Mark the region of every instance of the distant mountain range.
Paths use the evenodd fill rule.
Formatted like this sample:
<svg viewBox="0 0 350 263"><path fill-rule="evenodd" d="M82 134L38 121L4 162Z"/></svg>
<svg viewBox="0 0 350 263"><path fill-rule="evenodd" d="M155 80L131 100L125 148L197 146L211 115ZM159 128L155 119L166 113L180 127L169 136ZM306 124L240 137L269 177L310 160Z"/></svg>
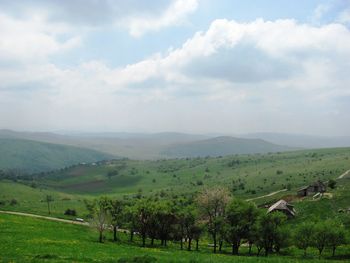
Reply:
<svg viewBox="0 0 350 263"><path fill-rule="evenodd" d="M33 141L20 139L8 139L0 138L0 170L15 170L28 173L32 173L53 170L62 168L83 162L89 163L114 158L112 155L95 151L96 150L86 149L70 146L47 143Z"/></svg>
<svg viewBox="0 0 350 263"><path fill-rule="evenodd" d="M252 139L238 138L226 136L222 136L209 139L192 142L173 145L166 147L161 153L166 156L179 158L184 157L194 157L217 156L221 156L237 154L248 154L261 153L276 152L289 151L294 149L286 146L277 145L260 139Z"/></svg>
<svg viewBox="0 0 350 263"><path fill-rule="evenodd" d="M235 154L248 154L287 151L298 149L340 147L350 146L350 137L328 137L273 133L263 133L245 134L234 137L230 136L204 135L169 132L149 134L143 133L79 133L61 134L46 132L20 132L9 130L0 130L0 138L2 142L0 152L2 157L0 165L0 169L8 164L16 164L16 167L24 168L34 166L33 170L40 170L61 168L63 165L122 157L138 159L181 158L203 156L221 156ZM23 161L15 162L16 157Z"/></svg>
<svg viewBox="0 0 350 263"><path fill-rule="evenodd" d="M322 148L345 147L350 147L350 136L336 136L332 137L328 136L317 136L311 135L295 134L273 133L252 133L250 134L246 134L240 135L240 137L247 138L257 138L265 140L269 142L282 145L286 145L291 147L308 148Z"/></svg>

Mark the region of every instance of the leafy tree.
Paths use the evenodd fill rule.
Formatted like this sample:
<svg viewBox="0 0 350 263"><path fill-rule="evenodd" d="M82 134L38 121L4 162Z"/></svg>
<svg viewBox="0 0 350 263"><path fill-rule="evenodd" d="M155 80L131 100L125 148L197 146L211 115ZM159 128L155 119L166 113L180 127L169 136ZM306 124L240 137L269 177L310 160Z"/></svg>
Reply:
<svg viewBox="0 0 350 263"><path fill-rule="evenodd" d="M216 187L211 189L204 189L201 194L197 198L198 206L203 217L206 222L207 228L209 233L212 237L214 245L213 252L216 253L217 243L219 234L223 227L223 220L225 212L225 208L229 200L229 191L225 188Z"/></svg>
<svg viewBox="0 0 350 263"><path fill-rule="evenodd" d="M310 222L305 222L299 225L298 225L294 233L294 242L297 247L304 250L304 256L306 256L308 247L312 246L313 239L314 233L314 223Z"/></svg>
<svg viewBox="0 0 350 263"><path fill-rule="evenodd" d="M197 222L197 212L195 207L191 206L186 206L188 207L183 208L181 212L179 214L179 221L181 225L182 237L182 238L186 238L188 241L188 245L187 250L189 251L191 250L192 242L195 239L197 243L196 245L196 249L198 249L198 244L199 238L201 231L200 227Z"/></svg>
<svg viewBox="0 0 350 263"><path fill-rule="evenodd" d="M259 239L257 240L258 246L259 246L263 247L265 252L265 256L267 256L269 252L272 252L272 250L275 244L276 244L276 240L281 238L277 235L280 235L280 228L286 220L286 216L283 213L279 212L276 212L267 214L261 216L259 222L258 233Z"/></svg>
<svg viewBox="0 0 350 263"><path fill-rule="evenodd" d="M333 258L335 256L335 252L337 247L346 243L346 235L344 227L340 223L333 221L333 222L329 224L329 231L327 241L327 246L331 248L332 250L332 254Z"/></svg>
<svg viewBox="0 0 350 263"><path fill-rule="evenodd" d="M122 216L123 216L123 220L125 223L125 225L129 231L130 235L130 242L134 241L133 240L134 234L137 230L138 224L138 210L137 212L136 206L130 205L124 208Z"/></svg>
<svg viewBox="0 0 350 263"><path fill-rule="evenodd" d="M162 201L164 202L158 202L156 206L155 213L155 214L157 221L157 235L158 237L161 241L161 245L167 246L166 245L171 233L173 232L174 225L176 221L176 217L174 208L173 208L169 202Z"/></svg>
<svg viewBox="0 0 350 263"><path fill-rule="evenodd" d="M103 234L105 230L107 230L111 221L110 210L110 200L106 197L101 197L97 200L92 201L94 202L86 202L87 206L88 211L89 210L91 218L90 223L91 226L96 229L99 233L99 242L102 243L103 241Z"/></svg>
<svg viewBox="0 0 350 263"><path fill-rule="evenodd" d="M275 236L274 244L274 248L277 253L279 253L281 249L290 246L291 242L291 232L288 226L282 226L277 229Z"/></svg>
<svg viewBox="0 0 350 263"><path fill-rule="evenodd" d="M136 203L135 207L136 217L137 219L136 224L136 228L140 234L142 239L142 246L145 247L146 238L148 233L149 233L149 227L151 226L151 222L153 214L153 204L149 202L148 203L145 199L141 199Z"/></svg>
<svg viewBox="0 0 350 263"><path fill-rule="evenodd" d="M327 244L328 239L330 234L330 230L328 225L327 222L318 222L315 226L314 231L313 246L317 248L319 252L319 256L320 258L323 251Z"/></svg>
<svg viewBox="0 0 350 263"><path fill-rule="evenodd" d="M225 231L225 235L226 241L230 243L232 247L232 254L238 254L240 245L242 240L250 238L253 227L256 222L258 217L258 213L257 209L253 204L237 199L232 199L228 205L227 205L225 217L226 223Z"/></svg>
<svg viewBox="0 0 350 263"><path fill-rule="evenodd" d="M116 241L118 240L117 236L117 232L118 228L121 224L122 219L123 203L122 201L118 200L110 200L109 210L111 217L111 223L113 227L113 240Z"/></svg>

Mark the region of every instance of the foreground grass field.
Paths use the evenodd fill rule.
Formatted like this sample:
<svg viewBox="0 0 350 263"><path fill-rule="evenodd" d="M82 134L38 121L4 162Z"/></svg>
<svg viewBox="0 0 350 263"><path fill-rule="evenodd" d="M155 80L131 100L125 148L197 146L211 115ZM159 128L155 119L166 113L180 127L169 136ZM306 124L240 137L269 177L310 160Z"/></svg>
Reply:
<svg viewBox="0 0 350 263"><path fill-rule="evenodd" d="M227 249L227 254L219 254L215 255L210 253L210 249L206 246L207 242L202 242L199 253L195 251L189 252L180 250L178 244L170 244L168 248L161 248L157 247L149 248L140 248L137 239L134 244L127 242L123 233L119 233L120 240L117 244L109 241L109 234L107 240L104 244L97 243L97 235L93 230L87 227L43 220L20 216L0 214L0 262L136 262L134 257L140 257L147 256L153 262L211 262L215 263L236 262L280 263L299 262L329 262L328 258L329 250L325 254L326 258L320 260L316 258L317 253L315 252L313 257L307 259L303 259L300 252L295 249L289 249L283 252L284 256L273 255L268 257L244 256L230 256ZM339 258L343 258L349 256L349 248L345 247L340 247L337 252ZM343 261L332 259L334 263Z"/></svg>

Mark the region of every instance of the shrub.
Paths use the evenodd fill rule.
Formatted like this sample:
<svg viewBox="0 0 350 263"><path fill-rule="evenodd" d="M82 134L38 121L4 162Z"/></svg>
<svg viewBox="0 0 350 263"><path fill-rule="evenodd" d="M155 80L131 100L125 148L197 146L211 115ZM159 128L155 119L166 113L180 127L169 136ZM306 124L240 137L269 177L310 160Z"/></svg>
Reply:
<svg viewBox="0 0 350 263"><path fill-rule="evenodd" d="M12 199L10 202L10 205L13 206L18 204L18 201L16 199Z"/></svg>
<svg viewBox="0 0 350 263"><path fill-rule="evenodd" d="M77 215L76 210L72 209L67 209L64 214L65 215L76 216Z"/></svg>
<svg viewBox="0 0 350 263"><path fill-rule="evenodd" d="M336 181L332 179L330 181L329 179L328 186L329 187L332 189L335 189L336 185Z"/></svg>
<svg viewBox="0 0 350 263"><path fill-rule="evenodd" d="M145 256L137 256L129 258L121 258L116 262L121 263L152 263L157 261L158 260L154 257L147 255L143 255Z"/></svg>

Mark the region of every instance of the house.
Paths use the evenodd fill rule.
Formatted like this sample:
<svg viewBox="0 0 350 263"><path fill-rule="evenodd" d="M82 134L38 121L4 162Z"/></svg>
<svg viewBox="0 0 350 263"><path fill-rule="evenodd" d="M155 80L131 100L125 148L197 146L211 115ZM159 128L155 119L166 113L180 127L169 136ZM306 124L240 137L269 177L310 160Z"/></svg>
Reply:
<svg viewBox="0 0 350 263"><path fill-rule="evenodd" d="M284 200L280 200L274 204L270 206L267 213L273 213L271 212L279 211L287 215L288 218L291 218L295 216L296 214L296 210L295 212L294 206L288 203Z"/></svg>
<svg viewBox="0 0 350 263"><path fill-rule="evenodd" d="M317 181L307 186L303 187L297 191L298 196L306 196L313 195L319 193L323 194L322 193L326 192L326 185L322 182L321 181Z"/></svg>

